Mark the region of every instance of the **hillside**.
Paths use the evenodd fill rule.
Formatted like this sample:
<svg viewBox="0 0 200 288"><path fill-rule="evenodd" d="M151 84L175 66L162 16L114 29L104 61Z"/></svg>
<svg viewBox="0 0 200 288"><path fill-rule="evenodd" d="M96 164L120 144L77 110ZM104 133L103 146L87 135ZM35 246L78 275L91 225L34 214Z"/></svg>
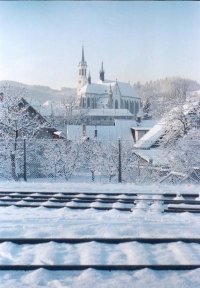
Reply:
<svg viewBox="0 0 200 288"><path fill-rule="evenodd" d="M0 81L0 92L12 94L20 94L24 97L31 102L39 102L37 103L42 104L45 102L49 100L52 102L63 102L68 99L72 97L76 96L76 89L70 88L65 88L65 87L60 90L51 89L51 88L47 86L33 85L29 85L17 82L12 81L8 81L4 80L6 81Z"/></svg>
<svg viewBox="0 0 200 288"><path fill-rule="evenodd" d="M141 98L143 105L143 107L146 106L147 102L149 103L149 114L155 118L159 119L166 113L170 111L173 107L177 106L181 102L186 100L186 96L192 92L200 89L200 84L197 82L189 79L185 79L176 77L170 77L172 78L167 78L154 81L147 82L143 84L138 83L134 85L138 93Z"/></svg>

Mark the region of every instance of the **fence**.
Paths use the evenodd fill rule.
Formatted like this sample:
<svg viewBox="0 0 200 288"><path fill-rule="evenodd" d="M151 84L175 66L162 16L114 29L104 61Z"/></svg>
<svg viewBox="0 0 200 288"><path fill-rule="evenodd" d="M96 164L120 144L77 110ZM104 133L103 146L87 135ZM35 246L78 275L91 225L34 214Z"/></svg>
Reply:
<svg viewBox="0 0 200 288"><path fill-rule="evenodd" d="M78 141L74 141L59 139L30 139L17 139L17 141L9 141L1 140L0 159L1 163L0 172L0 179L32 181L32 180L45 181L68 181L91 182L132 182L139 183L159 182L170 173L170 167L166 165L159 165L151 159L147 159L136 150L132 148L132 142L119 140L117 142L105 141L99 141L92 139L85 138ZM183 180L185 175L182 172L182 176L177 179ZM161 157L165 158L164 153Z"/></svg>

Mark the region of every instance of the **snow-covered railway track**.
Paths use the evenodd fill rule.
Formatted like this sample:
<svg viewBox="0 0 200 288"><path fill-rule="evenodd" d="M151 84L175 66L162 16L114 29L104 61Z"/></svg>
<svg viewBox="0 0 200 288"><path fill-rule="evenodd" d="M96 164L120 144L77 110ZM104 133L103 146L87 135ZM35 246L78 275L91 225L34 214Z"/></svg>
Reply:
<svg viewBox="0 0 200 288"><path fill-rule="evenodd" d="M113 238L100 238L92 237L88 238L89 237L85 238L0 238L0 243L8 242L13 243L19 245L27 245L25 244L33 245L46 243L53 242L57 243L74 244L84 243L95 242L107 244L117 244L130 242L134 242L146 244L151 244L174 243L178 242L189 243L195 243L200 244L200 238L147 238L137 238L133 237Z"/></svg>
<svg viewBox="0 0 200 288"><path fill-rule="evenodd" d="M111 238L107 239L103 238L79 239L81 238L71 239L38 239L13 239L1 239L0 248L0 271L11 270L17 271L20 270L25 271L41 269L45 269L54 271L65 270L83 270L92 269L108 271L123 270L127 271L138 270L146 268L156 270L191 270L200 268L200 239L193 239L187 238L183 239L167 238L154 239L150 238L126 238Z"/></svg>
<svg viewBox="0 0 200 288"><path fill-rule="evenodd" d="M159 210L163 212L178 213L183 212L200 213L200 198L198 194L173 194L167 193L163 194L153 193L114 193L88 193L64 192L60 193L56 192L19 192L7 191L5 192L0 192L0 207L8 207L12 205L16 207L27 208L35 208L42 207L56 209L67 207L71 209L89 209L91 208L99 210L109 210L113 209L130 212L138 209L148 211Z"/></svg>
<svg viewBox="0 0 200 288"><path fill-rule="evenodd" d="M149 269L161 271L178 271L191 270L200 268L200 264L195 265L155 265L151 264L153 265L0 265L0 271L29 271L33 270L44 269L52 271L72 271L70 270L77 271L91 269L106 271L120 271L118 270L131 271L145 269Z"/></svg>

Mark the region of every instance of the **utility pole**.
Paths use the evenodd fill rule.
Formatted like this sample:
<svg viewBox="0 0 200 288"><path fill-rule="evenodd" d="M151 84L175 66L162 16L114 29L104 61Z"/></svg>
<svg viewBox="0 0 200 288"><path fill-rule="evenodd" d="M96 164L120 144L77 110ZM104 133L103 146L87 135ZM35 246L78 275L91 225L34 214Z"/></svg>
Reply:
<svg viewBox="0 0 200 288"><path fill-rule="evenodd" d="M122 181L122 169L121 165L122 167L121 162L121 141L119 137L118 144L118 183L121 183Z"/></svg>
<svg viewBox="0 0 200 288"><path fill-rule="evenodd" d="M24 148L23 146L24 150L24 181L27 181L27 173L26 158L26 139L24 139L24 144L23 142L24 146L23 144Z"/></svg>

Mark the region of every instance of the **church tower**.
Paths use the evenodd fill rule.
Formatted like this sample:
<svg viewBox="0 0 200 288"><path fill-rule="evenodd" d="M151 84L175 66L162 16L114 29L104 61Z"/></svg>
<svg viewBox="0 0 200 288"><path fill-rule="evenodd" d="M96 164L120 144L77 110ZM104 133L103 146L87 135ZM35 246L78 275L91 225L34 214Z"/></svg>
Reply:
<svg viewBox="0 0 200 288"><path fill-rule="evenodd" d="M101 69L99 73L100 77L100 79L103 83L104 82L105 70L104 72L103 64L103 60L102 62Z"/></svg>
<svg viewBox="0 0 200 288"><path fill-rule="evenodd" d="M82 57L80 62L79 63L78 68L79 72L78 85L78 93L80 89L86 84L87 84L87 62L85 61L84 50L84 46L82 46Z"/></svg>

